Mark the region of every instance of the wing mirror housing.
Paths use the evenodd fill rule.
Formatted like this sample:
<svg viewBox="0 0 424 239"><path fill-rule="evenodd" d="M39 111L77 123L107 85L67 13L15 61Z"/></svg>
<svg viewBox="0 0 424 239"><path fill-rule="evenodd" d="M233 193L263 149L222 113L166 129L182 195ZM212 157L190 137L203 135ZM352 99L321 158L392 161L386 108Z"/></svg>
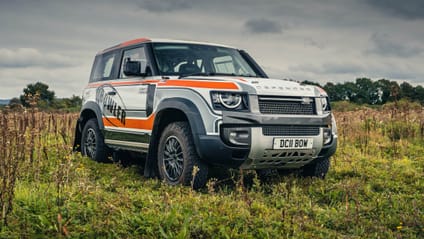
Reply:
<svg viewBox="0 0 424 239"><path fill-rule="evenodd" d="M148 67L146 62L144 61L139 61L131 60L130 58L126 58L125 60L124 67L124 74L127 76L143 76L141 77L147 76L147 74L149 67Z"/></svg>

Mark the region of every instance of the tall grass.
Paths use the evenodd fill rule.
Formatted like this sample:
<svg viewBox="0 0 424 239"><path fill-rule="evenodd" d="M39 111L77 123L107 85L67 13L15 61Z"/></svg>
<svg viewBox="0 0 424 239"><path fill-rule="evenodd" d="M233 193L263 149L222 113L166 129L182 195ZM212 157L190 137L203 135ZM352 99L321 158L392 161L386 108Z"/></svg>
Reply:
<svg viewBox="0 0 424 239"><path fill-rule="evenodd" d="M114 238L371 238L424 238L424 134L424 113L420 106L404 102L397 102L379 109L362 108L352 111L335 113L339 130L339 148L332 160L332 166L326 180L299 178L295 175L275 176L270 183L261 182L254 172L225 171L212 178L204 190L196 193L187 187L171 187L155 179L144 179L141 175L143 165L99 164L70 151L77 114L47 113L34 110L14 112L5 110L1 112L0 123L0 203L1 211L0 238L23 238L44 237L49 238L72 237L95 238L101 237Z"/></svg>

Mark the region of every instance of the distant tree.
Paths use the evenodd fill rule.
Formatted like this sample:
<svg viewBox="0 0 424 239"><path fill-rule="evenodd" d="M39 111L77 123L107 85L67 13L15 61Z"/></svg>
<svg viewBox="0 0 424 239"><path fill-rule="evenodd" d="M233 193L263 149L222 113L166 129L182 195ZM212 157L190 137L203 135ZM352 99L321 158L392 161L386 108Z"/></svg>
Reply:
<svg viewBox="0 0 424 239"><path fill-rule="evenodd" d="M391 82L388 80L384 79L380 79L374 83L378 96L378 104L384 104L390 100L391 90Z"/></svg>
<svg viewBox="0 0 424 239"><path fill-rule="evenodd" d="M394 81L391 81L390 84L391 85L390 98L391 100L389 101L398 101L402 97L400 93L401 91L400 87L398 83Z"/></svg>
<svg viewBox="0 0 424 239"><path fill-rule="evenodd" d="M70 99L70 107L80 107L82 103L82 101L81 97L73 95Z"/></svg>
<svg viewBox="0 0 424 239"><path fill-rule="evenodd" d="M402 82L404 83L400 84L400 94L401 98L407 98L411 100L413 100L415 99L415 95L414 88L413 86L406 82Z"/></svg>
<svg viewBox="0 0 424 239"><path fill-rule="evenodd" d="M303 81L302 84L314 85L322 87L326 91L329 96L331 101L349 101L358 104L368 104L372 105L379 104L383 104L390 102L398 101L405 98L414 101L418 101L424 105L424 87L419 85L414 87L407 82L403 82L400 86L396 81L390 81L386 79L381 79L377 81L373 81L369 78L357 78L354 82L336 83L328 82L323 86L317 83L309 81Z"/></svg>
<svg viewBox="0 0 424 239"><path fill-rule="evenodd" d="M82 99L78 96L73 95L71 98L63 98L55 99L53 104L52 105L53 108L58 109L65 109L78 108L80 107L82 103Z"/></svg>
<svg viewBox="0 0 424 239"><path fill-rule="evenodd" d="M373 105L378 103L378 92L373 82L368 78L357 78L355 82L356 90L355 103L362 104L369 104Z"/></svg>
<svg viewBox="0 0 424 239"><path fill-rule="evenodd" d="M357 98L358 92L357 85L355 83L351 82L347 82L343 84L343 89L346 99L355 103L359 102L358 101Z"/></svg>
<svg viewBox="0 0 424 239"><path fill-rule="evenodd" d="M50 107L55 97L55 95L54 91L51 91L47 89L50 87L46 84L39 82L36 83L27 85L27 87L23 89L24 94L20 96L20 100L23 106L27 107L31 106L32 103L36 103L38 107L42 108L46 108Z"/></svg>
<svg viewBox="0 0 424 239"><path fill-rule="evenodd" d="M341 83L335 84L331 82L329 82L325 84L323 88L327 93L329 96L331 101L341 101L348 100L344 86L344 84L339 84Z"/></svg>
<svg viewBox="0 0 424 239"><path fill-rule="evenodd" d="M415 95L415 99L421 103L422 104L424 104L424 87L420 85L419 85L415 87L414 91Z"/></svg>
<svg viewBox="0 0 424 239"><path fill-rule="evenodd" d="M313 85L323 88L319 83L311 81L305 80L306 81L302 81L301 84L309 85Z"/></svg>
<svg viewBox="0 0 424 239"><path fill-rule="evenodd" d="M23 107L19 98L15 97L11 99L9 103L10 104L8 104L11 109L22 109Z"/></svg>

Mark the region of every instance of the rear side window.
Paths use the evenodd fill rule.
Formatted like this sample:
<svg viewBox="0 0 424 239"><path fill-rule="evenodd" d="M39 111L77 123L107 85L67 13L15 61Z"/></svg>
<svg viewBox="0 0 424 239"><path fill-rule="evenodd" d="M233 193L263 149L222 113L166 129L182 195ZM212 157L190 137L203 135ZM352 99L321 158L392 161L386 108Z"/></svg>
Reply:
<svg viewBox="0 0 424 239"><path fill-rule="evenodd" d="M113 69L115 59L115 55L116 54L112 53L110 54L97 56L93 65L93 68L90 82L97 81L108 80L112 79L113 75Z"/></svg>

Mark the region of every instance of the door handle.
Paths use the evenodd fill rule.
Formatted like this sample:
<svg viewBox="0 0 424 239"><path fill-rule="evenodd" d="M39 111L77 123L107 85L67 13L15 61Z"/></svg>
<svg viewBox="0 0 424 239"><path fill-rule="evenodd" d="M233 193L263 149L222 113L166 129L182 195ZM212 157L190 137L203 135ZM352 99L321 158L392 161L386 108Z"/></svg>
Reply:
<svg viewBox="0 0 424 239"><path fill-rule="evenodd" d="M115 91L111 91L106 94L113 96L116 95L117 92Z"/></svg>

